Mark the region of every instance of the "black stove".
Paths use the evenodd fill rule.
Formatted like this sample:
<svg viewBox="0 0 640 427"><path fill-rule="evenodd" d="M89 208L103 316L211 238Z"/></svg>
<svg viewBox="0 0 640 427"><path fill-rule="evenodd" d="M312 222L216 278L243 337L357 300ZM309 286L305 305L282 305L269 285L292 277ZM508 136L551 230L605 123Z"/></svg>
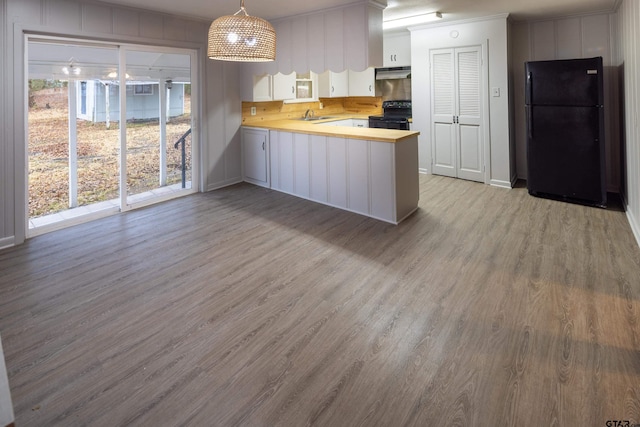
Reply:
<svg viewBox="0 0 640 427"><path fill-rule="evenodd" d="M369 128L380 128L406 130L410 130L409 120L412 116L412 105L410 100L392 100L390 101L384 101L382 106L383 108L383 116L369 116Z"/></svg>

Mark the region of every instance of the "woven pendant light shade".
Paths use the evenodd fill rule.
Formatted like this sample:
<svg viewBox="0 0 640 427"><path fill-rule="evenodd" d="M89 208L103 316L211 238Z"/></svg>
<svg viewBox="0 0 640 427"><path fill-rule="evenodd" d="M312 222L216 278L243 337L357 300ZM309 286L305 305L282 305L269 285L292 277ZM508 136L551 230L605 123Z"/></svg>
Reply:
<svg viewBox="0 0 640 427"><path fill-rule="evenodd" d="M255 62L275 61L276 43L276 36L275 31L269 22L257 17L249 16L246 11L242 0L240 10L233 15L223 16L212 22L208 34L208 43L207 56L211 59L231 61Z"/></svg>

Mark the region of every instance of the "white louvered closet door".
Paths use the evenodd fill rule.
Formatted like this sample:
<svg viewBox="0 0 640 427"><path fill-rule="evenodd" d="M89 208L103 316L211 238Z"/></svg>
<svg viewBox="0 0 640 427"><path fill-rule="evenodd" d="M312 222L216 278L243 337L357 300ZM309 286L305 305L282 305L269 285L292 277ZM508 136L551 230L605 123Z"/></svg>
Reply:
<svg viewBox="0 0 640 427"><path fill-rule="evenodd" d="M432 170L434 174L456 177L456 152L454 120L456 113L454 67L454 49L440 49L431 51L430 55L431 67L432 117Z"/></svg>
<svg viewBox="0 0 640 427"><path fill-rule="evenodd" d="M433 173L476 181L484 182L483 152L482 145L482 108L481 103L482 97L480 80L482 63L481 46L474 47L435 50L431 52L432 88L432 137Z"/></svg>

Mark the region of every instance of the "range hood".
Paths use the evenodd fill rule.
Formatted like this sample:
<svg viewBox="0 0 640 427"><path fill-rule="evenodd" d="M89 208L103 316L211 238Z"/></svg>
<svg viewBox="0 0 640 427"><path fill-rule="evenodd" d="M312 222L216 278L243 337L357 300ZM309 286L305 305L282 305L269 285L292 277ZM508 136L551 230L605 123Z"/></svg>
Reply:
<svg viewBox="0 0 640 427"><path fill-rule="evenodd" d="M406 66L404 67L376 68L375 73L375 79L378 80L401 79L411 79L411 67Z"/></svg>

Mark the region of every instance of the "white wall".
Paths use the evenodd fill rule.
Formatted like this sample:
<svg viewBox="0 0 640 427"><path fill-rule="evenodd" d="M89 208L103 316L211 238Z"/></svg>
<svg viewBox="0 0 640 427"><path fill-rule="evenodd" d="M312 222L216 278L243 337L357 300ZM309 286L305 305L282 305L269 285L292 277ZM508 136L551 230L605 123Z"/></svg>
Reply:
<svg viewBox="0 0 640 427"><path fill-rule="evenodd" d="M620 190L620 169L621 162L619 129L616 125L618 115L618 73L613 62L616 28L615 14L603 13L531 22L522 21L513 23L511 51L514 89L514 110L516 145L517 173L519 178L526 179L527 174L526 159L526 121L524 111L524 65L525 61L583 58L602 56L604 67L606 174L608 191L616 192Z"/></svg>
<svg viewBox="0 0 640 427"><path fill-rule="evenodd" d="M70 37L195 49L201 59L199 67L202 117L195 119L200 131L201 145L202 188L206 190L241 181L239 132L241 108L238 95L238 64L209 61L205 56L206 38L209 22L191 20L143 10L109 5L91 1L73 0L0 0L0 46L3 60L0 64L0 171L0 247L21 243L25 237L26 158L24 55L23 31Z"/></svg>
<svg viewBox="0 0 640 427"><path fill-rule="evenodd" d="M616 53L615 64L619 71L620 76L621 110L622 116L621 131L623 143L624 160L624 169L622 174L623 188L622 193L626 202L627 216L638 243L640 244L640 41L640 3L636 0L623 0L618 11L617 19L619 47Z"/></svg>
<svg viewBox="0 0 640 427"><path fill-rule="evenodd" d="M487 88L500 88L500 97L491 97L486 93L488 99L489 129L489 140L484 143L489 144L490 160L485 166L489 171L489 182L493 185L511 187L516 178L513 159L514 155L510 139L509 76L508 47L507 43L508 27L507 16L502 16L478 20L462 21L457 23L435 24L411 28L412 93L414 129L420 131L419 142L419 166L422 171L431 172L431 144L430 102L431 96L429 58L430 49L468 46L486 44L488 52L482 52L489 75L482 76L487 80ZM457 31L458 35L455 39L451 35L452 31Z"/></svg>

